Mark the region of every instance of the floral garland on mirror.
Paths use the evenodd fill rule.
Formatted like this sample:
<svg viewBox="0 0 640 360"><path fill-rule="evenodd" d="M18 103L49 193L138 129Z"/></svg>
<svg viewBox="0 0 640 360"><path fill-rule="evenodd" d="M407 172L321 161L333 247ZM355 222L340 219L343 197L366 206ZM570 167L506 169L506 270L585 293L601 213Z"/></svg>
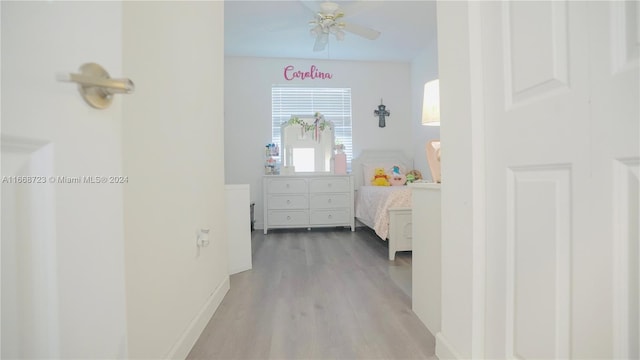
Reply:
<svg viewBox="0 0 640 360"><path fill-rule="evenodd" d="M292 116L286 124L293 125L297 125L301 126L301 134L303 137L305 133L311 132L314 140L320 142L321 133L326 129L332 129L333 124L329 121L325 120L324 115L318 112L314 113L314 119L315 119L313 123L308 123L298 117Z"/></svg>

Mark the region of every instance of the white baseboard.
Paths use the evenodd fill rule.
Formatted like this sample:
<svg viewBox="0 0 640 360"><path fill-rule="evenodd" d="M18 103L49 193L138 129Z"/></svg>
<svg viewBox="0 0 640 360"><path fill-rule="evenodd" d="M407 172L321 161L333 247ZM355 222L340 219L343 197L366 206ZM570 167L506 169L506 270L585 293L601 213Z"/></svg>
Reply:
<svg viewBox="0 0 640 360"><path fill-rule="evenodd" d="M230 288L230 281L229 276L226 276L206 302L201 310L191 322L175 344L170 350L165 358L168 359L186 359L188 354L222 301L224 297Z"/></svg>
<svg viewBox="0 0 640 360"><path fill-rule="evenodd" d="M438 332L436 336L436 345L435 352L438 359L464 359L458 351L457 352L441 332Z"/></svg>
<svg viewBox="0 0 640 360"><path fill-rule="evenodd" d="M252 269L252 266L243 266L241 267L235 268L230 270L230 275L231 275L242 272L247 271Z"/></svg>

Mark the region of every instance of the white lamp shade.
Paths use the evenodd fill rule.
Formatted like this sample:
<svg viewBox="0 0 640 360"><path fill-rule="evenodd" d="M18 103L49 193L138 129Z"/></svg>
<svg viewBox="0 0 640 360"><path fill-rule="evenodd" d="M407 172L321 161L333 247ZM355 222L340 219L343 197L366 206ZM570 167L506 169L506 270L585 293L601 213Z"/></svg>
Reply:
<svg viewBox="0 0 640 360"><path fill-rule="evenodd" d="M438 79L427 82L424 87L423 113L422 114L422 125L440 125L440 112L439 89L439 79Z"/></svg>

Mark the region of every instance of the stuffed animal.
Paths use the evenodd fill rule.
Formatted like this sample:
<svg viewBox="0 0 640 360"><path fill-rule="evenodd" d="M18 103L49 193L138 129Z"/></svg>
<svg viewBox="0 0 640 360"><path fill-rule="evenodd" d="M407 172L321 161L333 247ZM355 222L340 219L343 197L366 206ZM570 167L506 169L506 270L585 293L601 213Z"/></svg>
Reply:
<svg viewBox="0 0 640 360"><path fill-rule="evenodd" d="M415 180L415 178L413 174L412 173L408 173L406 176L406 180L407 184L413 183Z"/></svg>
<svg viewBox="0 0 640 360"><path fill-rule="evenodd" d="M422 175L420 171L416 170L412 170L408 172L406 176L408 184L418 180L422 180Z"/></svg>
<svg viewBox="0 0 640 360"><path fill-rule="evenodd" d="M405 184L407 180L406 176L400 173L400 170L398 166L393 166L392 175L389 181L392 186L400 186L405 185Z"/></svg>
<svg viewBox="0 0 640 360"><path fill-rule="evenodd" d="M385 170L382 168L376 168L375 171L374 177L371 182L372 185L377 186L390 186L390 184L388 180L388 175L386 175Z"/></svg>

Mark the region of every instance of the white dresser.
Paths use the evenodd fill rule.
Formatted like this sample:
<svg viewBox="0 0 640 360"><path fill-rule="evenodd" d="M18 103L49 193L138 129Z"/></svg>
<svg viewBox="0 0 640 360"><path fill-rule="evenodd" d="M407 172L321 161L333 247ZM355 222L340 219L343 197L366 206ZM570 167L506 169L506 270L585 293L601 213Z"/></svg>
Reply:
<svg viewBox="0 0 640 360"><path fill-rule="evenodd" d="M350 226L352 231L355 230L354 207L354 187L352 175L300 175L288 176L263 176L264 234L270 229L285 228Z"/></svg>

